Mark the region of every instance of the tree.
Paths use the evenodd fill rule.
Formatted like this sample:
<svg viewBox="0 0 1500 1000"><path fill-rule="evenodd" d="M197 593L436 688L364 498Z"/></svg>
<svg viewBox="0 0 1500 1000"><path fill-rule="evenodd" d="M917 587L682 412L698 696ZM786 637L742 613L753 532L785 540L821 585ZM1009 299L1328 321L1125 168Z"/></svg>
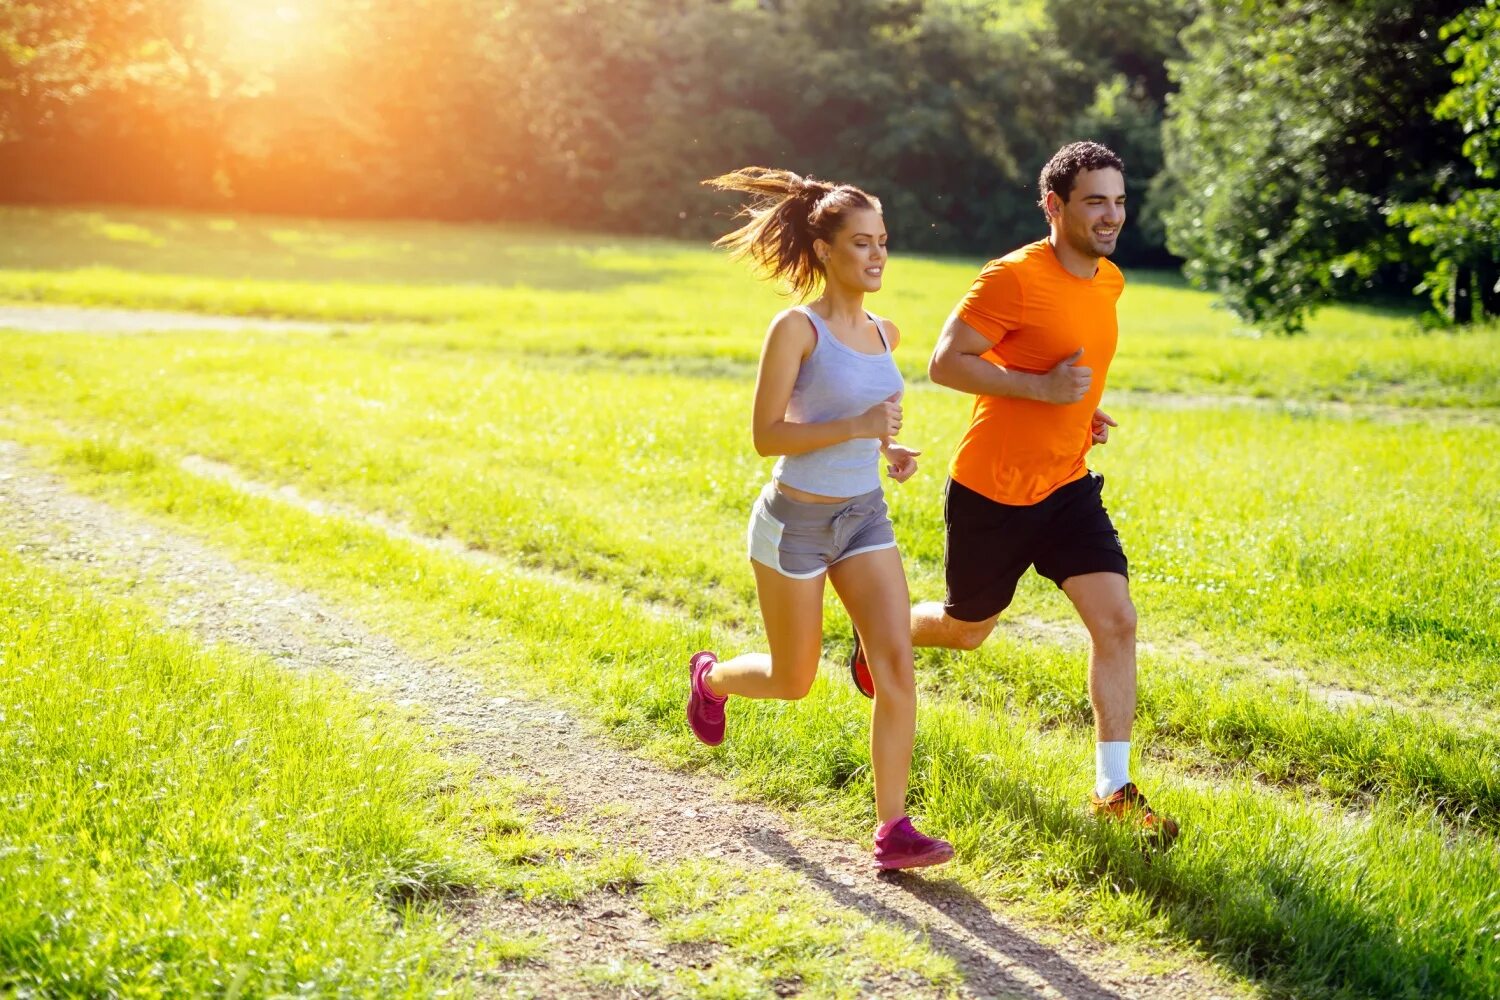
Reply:
<svg viewBox="0 0 1500 1000"><path fill-rule="evenodd" d="M1174 204L1167 214L1168 246L1187 260L1186 273L1198 284L1219 290L1234 312L1253 323L1286 331L1299 330L1310 307L1331 297L1396 286L1427 263L1427 255L1386 222L1395 205L1427 199L1432 190L1472 180L1474 169L1463 157L1461 131L1451 122L1434 118L1433 107L1450 85L1442 41L1431 27L1457 15L1464 5L1450 0L1348 0L1260 4L1213 0L1183 36L1187 59L1170 67L1181 90L1168 98L1165 186Z"/></svg>
<svg viewBox="0 0 1500 1000"><path fill-rule="evenodd" d="M1178 36L1197 16L1199 0L1114 0L1108 3L1081 3L1076 0L1047 0L1046 9L1058 46L1072 57L1066 71L1077 87L1091 89L1093 99L1070 124L1068 139L1090 139L1104 143L1119 154L1126 164L1126 182L1131 222L1122 232L1117 256L1128 261L1161 265L1177 263L1167 250L1162 218L1163 199L1152 191L1152 182L1163 166L1162 125L1167 95L1175 90L1166 66L1184 55Z"/></svg>
<svg viewBox="0 0 1500 1000"><path fill-rule="evenodd" d="M1449 200L1401 206L1392 216L1393 224L1408 225L1412 242L1429 249L1434 260L1418 289L1430 292L1435 307L1451 322L1467 322L1500 315L1500 190L1492 188L1458 190ZM1471 9L1443 27L1441 38L1452 39L1445 56L1458 67L1453 72L1454 87L1435 108L1437 117L1458 122L1465 135L1463 149L1482 178L1500 179L1500 0L1489 0L1483 7Z"/></svg>
<svg viewBox="0 0 1500 1000"><path fill-rule="evenodd" d="M1065 47L1039 4L1004 10L992 0L321 0L316 4L203 3L198 0L21 0L0 4L0 133L0 199L116 201L328 215L404 215L498 219L703 236L725 202L698 186L702 178L748 164L778 165L859 184L881 196L899 246L924 249L996 251L1026 240L1044 226L1035 202L1035 172L1058 144L1087 134L1123 146L1139 194L1155 164L1161 54L1171 46L1148 38L1160 19L1135 22L1136 12L1170 13L1189 0L1129 0L1129 43L1101 41L1086 18ZM1058 2L1064 20L1078 12Z"/></svg>

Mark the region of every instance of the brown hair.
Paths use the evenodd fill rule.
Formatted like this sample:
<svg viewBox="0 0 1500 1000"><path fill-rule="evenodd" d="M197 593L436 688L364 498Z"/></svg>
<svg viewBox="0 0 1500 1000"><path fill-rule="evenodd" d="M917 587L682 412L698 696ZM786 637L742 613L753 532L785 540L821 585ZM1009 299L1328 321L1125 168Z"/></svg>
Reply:
<svg viewBox="0 0 1500 1000"><path fill-rule="evenodd" d="M1083 171L1111 168L1124 172L1124 164L1120 157L1106 146L1092 141L1081 141L1064 146L1056 152L1043 168L1039 177L1039 205L1046 212L1046 199L1049 191L1056 192L1063 201L1067 202L1078 174Z"/></svg>
<svg viewBox="0 0 1500 1000"><path fill-rule="evenodd" d="M747 167L701 182L717 190L741 192L755 196L755 200L743 207L736 217L746 217L746 224L720 238L714 245L728 248L736 259L749 257L773 279L785 279L792 293L807 298L824 279L825 271L814 250L815 239L830 241L842 227L847 212L865 208L881 211L879 200L851 184L834 184L784 170L756 167Z"/></svg>

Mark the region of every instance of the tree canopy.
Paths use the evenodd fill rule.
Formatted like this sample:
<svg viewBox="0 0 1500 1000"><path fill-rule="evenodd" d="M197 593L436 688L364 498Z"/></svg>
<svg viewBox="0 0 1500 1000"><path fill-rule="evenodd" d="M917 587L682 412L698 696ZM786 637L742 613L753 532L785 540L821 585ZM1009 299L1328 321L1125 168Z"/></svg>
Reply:
<svg viewBox="0 0 1500 1000"><path fill-rule="evenodd" d="M6 88L0 95L0 192L12 200L77 198L338 214L403 214L528 220L642 231L702 233L719 200L699 190L700 179L745 164L775 165L869 186L888 204L895 233L908 245L954 250L1014 243L1041 225L1032 190L1041 161L1097 109L1096 90L1114 85L1113 67L1089 73L1073 51L1058 44L1047 11L967 0L603 0L291 0L282 6L176 0L35 0L7 7L0 29ZM1140 140L1152 147L1159 105L1140 110ZM1124 96L1132 109L1152 98Z"/></svg>
<svg viewBox="0 0 1500 1000"><path fill-rule="evenodd" d="M16 0L0 6L0 200L102 201L311 214L487 219L699 236L723 227L724 199L700 188L699 180L743 165L777 166L861 185L881 196L897 243L925 250L1004 252L1041 231L1034 181L1041 164L1063 142L1092 137L1124 155L1132 217L1118 255L1125 264L1184 262L1191 278L1220 292L1249 322L1294 331L1308 308L1329 297L1422 288L1454 320L1493 312L1496 213L1497 113L1496 0L1305 0L1259 4L1222 0L323 0Z"/></svg>
<svg viewBox="0 0 1500 1000"><path fill-rule="evenodd" d="M1385 288L1409 289L1442 253L1437 240L1409 240L1407 204L1461 206L1478 177L1453 114L1437 114L1437 107L1454 84L1441 24L1465 13L1465 3L1392 0L1258 4L1213 0L1181 37L1188 56L1171 67L1181 89L1169 97L1165 135L1168 246L1185 259L1189 277L1221 292L1234 311L1255 324L1296 331L1309 308L1325 299Z"/></svg>
<svg viewBox="0 0 1500 1000"><path fill-rule="evenodd" d="M1411 242L1430 250L1433 259L1418 290L1429 290L1435 307L1450 320L1469 321L1486 316L1500 316L1500 191L1491 186L1453 191L1448 200L1434 199L1398 207L1392 216L1395 224L1409 226ZM1480 177L1490 181L1500 178L1500 0L1489 0L1484 7L1468 10L1443 27L1440 37L1452 40L1444 55L1457 66L1453 73L1454 88L1437 104L1436 117L1457 122L1465 135L1462 149Z"/></svg>

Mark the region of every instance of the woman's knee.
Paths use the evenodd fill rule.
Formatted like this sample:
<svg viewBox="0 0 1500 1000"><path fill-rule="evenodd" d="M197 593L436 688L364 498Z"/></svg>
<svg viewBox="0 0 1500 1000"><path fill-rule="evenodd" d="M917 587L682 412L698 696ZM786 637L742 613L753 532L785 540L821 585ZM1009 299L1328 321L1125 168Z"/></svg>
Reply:
<svg viewBox="0 0 1500 1000"><path fill-rule="evenodd" d="M874 651L867 651L867 660L876 688L878 697L915 703L916 693L913 661L909 651L904 654L883 655Z"/></svg>
<svg viewBox="0 0 1500 1000"><path fill-rule="evenodd" d="M894 677L888 676L875 682L877 707L885 709L896 709L914 712L917 704L917 693L915 685L909 676L903 677L898 675Z"/></svg>
<svg viewBox="0 0 1500 1000"><path fill-rule="evenodd" d="M774 696L782 700L796 701L806 697L811 690L817 674L817 660L813 659L811 663L801 662L790 664L788 669L783 670L781 664L776 664L773 673Z"/></svg>

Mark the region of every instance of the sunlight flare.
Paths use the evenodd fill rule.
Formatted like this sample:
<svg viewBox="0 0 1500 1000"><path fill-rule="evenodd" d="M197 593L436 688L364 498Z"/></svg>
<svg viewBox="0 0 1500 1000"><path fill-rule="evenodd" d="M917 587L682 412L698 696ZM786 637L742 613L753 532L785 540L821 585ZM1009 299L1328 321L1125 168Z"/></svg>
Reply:
<svg viewBox="0 0 1500 1000"><path fill-rule="evenodd" d="M254 0L203 0L203 18L207 38L229 66L271 72L293 64L305 54L314 35L318 0L287 0L274 4L259 3Z"/></svg>

